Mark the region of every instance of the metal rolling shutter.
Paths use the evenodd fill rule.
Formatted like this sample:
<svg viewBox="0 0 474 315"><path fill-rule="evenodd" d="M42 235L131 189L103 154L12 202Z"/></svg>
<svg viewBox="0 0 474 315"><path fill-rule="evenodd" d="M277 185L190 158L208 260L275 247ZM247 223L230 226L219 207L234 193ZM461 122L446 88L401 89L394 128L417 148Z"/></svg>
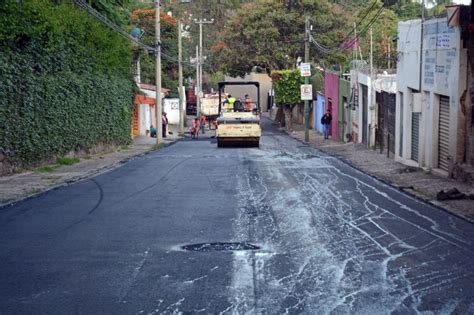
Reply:
<svg viewBox="0 0 474 315"><path fill-rule="evenodd" d="M421 113L412 113L412 124L411 145L411 159L417 162L418 162L419 158L419 139L420 121Z"/></svg>
<svg viewBox="0 0 474 315"><path fill-rule="evenodd" d="M448 172L448 166L449 144L449 118L450 116L449 97L444 96L440 96L439 127L438 153L438 167Z"/></svg>
<svg viewBox="0 0 474 315"><path fill-rule="evenodd" d="M364 85L362 85L362 116L363 114L362 121L362 141L363 143L368 144L368 125L367 127L368 121L367 117L368 115L368 87Z"/></svg>

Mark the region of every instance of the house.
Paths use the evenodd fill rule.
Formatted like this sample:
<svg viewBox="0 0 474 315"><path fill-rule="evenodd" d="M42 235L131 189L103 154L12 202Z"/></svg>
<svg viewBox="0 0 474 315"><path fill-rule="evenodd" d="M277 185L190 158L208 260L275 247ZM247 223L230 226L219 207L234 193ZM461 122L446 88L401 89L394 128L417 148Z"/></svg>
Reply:
<svg viewBox="0 0 474 315"><path fill-rule="evenodd" d="M375 139L373 130L374 126L373 122L375 117L374 108L375 110L374 102L375 96L372 88L372 80L369 67L363 61L354 61L351 70L351 100L352 114L352 141L355 143L364 143L367 147L371 143L373 144Z"/></svg>
<svg viewBox="0 0 474 315"><path fill-rule="evenodd" d="M152 85L140 83L139 86L141 94L135 95L134 99L134 103L132 121L132 136L135 137L139 135L143 136L147 136L149 133L150 127L152 124L155 128L157 126L156 117L156 87ZM162 88L162 97L164 98L167 94L169 90Z"/></svg>
<svg viewBox="0 0 474 315"><path fill-rule="evenodd" d="M395 154L395 136L396 114L396 75L391 75L385 74L374 80L375 98L376 105L375 110L376 121L375 136L375 145L383 149L381 150L388 149L393 154Z"/></svg>
<svg viewBox="0 0 474 315"><path fill-rule="evenodd" d="M340 77L339 80L339 99L338 103L339 105L338 114L339 140L343 142L348 142L352 139L351 132L351 109L349 104L351 95L350 81Z"/></svg>
<svg viewBox="0 0 474 315"><path fill-rule="evenodd" d="M461 135L460 130L465 130L462 125L465 118L464 110L461 101L467 87L467 52L461 39L460 26L449 26L447 16L424 21L414 20L399 23L398 30L398 39L397 96L396 102L395 159L405 164L422 167L446 175L451 172L454 164L465 162L465 136Z"/></svg>
<svg viewBox="0 0 474 315"><path fill-rule="evenodd" d="M318 132L322 134L323 132L323 126L321 123L321 119L324 114L326 110L325 103L325 98L324 96L321 92L317 92L316 99L313 103L313 113L312 111L313 117L313 129Z"/></svg>
<svg viewBox="0 0 474 315"><path fill-rule="evenodd" d="M369 147L375 146L379 139L377 135L379 131L378 127L380 126L381 119L388 119L388 115L384 116L386 108L382 106L390 106L389 101L390 97L384 98L385 96L376 96L385 92L391 94L395 94L396 79L396 75L392 74L388 74L387 70L371 69L364 61L353 61L351 72L351 95L349 103L352 110L347 112L352 113L352 140L356 143L362 143ZM391 120L395 119L395 116L390 116Z"/></svg>
<svg viewBox="0 0 474 315"><path fill-rule="evenodd" d="M462 93L460 100L459 133L460 141L466 144L459 153L462 157L454 165L453 176L464 181L474 182L474 91L474 20L473 3L469 6L461 6L457 5L447 6L449 26L454 27L460 27L461 33L461 39L467 54L467 87Z"/></svg>
<svg viewBox="0 0 474 315"><path fill-rule="evenodd" d="M332 139L339 139L338 112L339 114L339 76L337 73L326 71L325 74L324 79L325 101L326 111L330 111L332 115L332 120L330 128L330 134Z"/></svg>

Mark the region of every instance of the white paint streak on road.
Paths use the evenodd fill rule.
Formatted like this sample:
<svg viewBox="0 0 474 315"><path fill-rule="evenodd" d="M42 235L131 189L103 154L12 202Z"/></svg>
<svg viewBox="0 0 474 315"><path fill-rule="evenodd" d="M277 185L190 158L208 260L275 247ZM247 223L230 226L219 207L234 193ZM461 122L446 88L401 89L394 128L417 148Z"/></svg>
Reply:
<svg viewBox="0 0 474 315"><path fill-rule="evenodd" d="M234 225L235 236L238 241L249 241L271 249L272 255L259 257L253 252L235 252L229 313L281 313L302 312L314 314L345 313L363 314L400 312L405 313L422 313L430 291L451 288L456 281L463 281L473 273L466 272L462 262L450 270L440 266L441 257L435 258L424 266L412 265L411 261L438 247L470 251L471 242L440 226L437 221L415 209L404 204L388 194L356 177L336 168L334 158L308 158L307 154L292 152L274 151L263 145L259 159L249 161L247 171L236 176L236 184L241 211ZM455 310L458 304L455 300L449 299L439 306L439 310ZM394 229L394 225L406 225L408 234ZM271 270L282 264L287 264L278 274ZM437 267L433 275L426 271ZM415 275L421 272L422 276L419 280ZM354 189L340 189L349 185Z"/></svg>

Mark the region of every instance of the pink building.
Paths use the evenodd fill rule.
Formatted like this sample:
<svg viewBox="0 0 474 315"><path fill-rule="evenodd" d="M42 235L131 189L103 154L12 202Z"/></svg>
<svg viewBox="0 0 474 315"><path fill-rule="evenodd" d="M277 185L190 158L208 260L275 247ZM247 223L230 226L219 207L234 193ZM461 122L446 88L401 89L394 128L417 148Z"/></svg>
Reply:
<svg viewBox="0 0 474 315"><path fill-rule="evenodd" d="M325 72L325 90L326 110L329 109L332 115L332 120L331 127L330 131L331 139L339 139L338 129L339 131L338 124L338 111L339 89L339 78L338 74L329 72Z"/></svg>

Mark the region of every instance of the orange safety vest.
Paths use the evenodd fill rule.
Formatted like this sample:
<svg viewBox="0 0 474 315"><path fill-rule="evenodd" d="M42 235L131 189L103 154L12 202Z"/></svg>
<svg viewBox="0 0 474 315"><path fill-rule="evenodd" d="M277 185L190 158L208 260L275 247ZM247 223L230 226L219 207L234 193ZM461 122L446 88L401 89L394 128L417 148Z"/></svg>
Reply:
<svg viewBox="0 0 474 315"><path fill-rule="evenodd" d="M245 110L247 111L251 111L252 109L252 100L251 98L247 98L246 100L245 98Z"/></svg>

